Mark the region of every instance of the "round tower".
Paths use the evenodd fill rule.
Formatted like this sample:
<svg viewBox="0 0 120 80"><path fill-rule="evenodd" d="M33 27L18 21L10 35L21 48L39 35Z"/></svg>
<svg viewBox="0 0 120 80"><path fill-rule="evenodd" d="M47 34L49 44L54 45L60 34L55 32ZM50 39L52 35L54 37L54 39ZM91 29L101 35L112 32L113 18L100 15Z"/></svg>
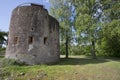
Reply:
<svg viewBox="0 0 120 80"><path fill-rule="evenodd" d="M53 63L55 63L59 61L59 55L60 57L59 50L59 25L58 21L48 14L48 11L41 5L33 4L29 4L31 5L22 5L17 7L13 10L10 24L8 40L8 45L6 50L6 54L5 57L8 58L19 60L19 61L24 62L31 65L36 64Z"/></svg>

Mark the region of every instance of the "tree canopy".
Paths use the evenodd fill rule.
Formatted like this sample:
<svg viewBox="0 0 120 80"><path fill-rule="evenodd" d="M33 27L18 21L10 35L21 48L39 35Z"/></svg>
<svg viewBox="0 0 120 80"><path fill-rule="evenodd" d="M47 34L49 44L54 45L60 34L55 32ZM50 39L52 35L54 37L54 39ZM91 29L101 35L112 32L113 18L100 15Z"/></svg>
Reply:
<svg viewBox="0 0 120 80"><path fill-rule="evenodd" d="M120 28L119 30L120 24L120 4L120 0L50 0L51 6L50 11L52 15L56 18L57 18L60 23L61 28L60 29L61 53L63 50L63 53L65 49L66 48L66 52L68 55L68 52L74 54L76 54L76 50L78 55L79 54L87 54L91 53L92 57L94 58L97 56L95 55L113 56L120 57ZM66 47L65 47L64 46L63 47L64 43L66 43Z"/></svg>

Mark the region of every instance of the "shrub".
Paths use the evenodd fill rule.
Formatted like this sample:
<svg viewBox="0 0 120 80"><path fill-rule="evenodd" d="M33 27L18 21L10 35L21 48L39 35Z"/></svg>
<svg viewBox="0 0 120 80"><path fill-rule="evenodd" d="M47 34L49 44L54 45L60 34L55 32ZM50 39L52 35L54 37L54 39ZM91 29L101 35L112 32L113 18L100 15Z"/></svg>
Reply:
<svg viewBox="0 0 120 80"><path fill-rule="evenodd" d="M0 60L0 67L4 67L14 65L20 65L18 66L28 65L24 62L22 62L18 60L12 59L10 59L4 58Z"/></svg>
<svg viewBox="0 0 120 80"><path fill-rule="evenodd" d="M3 67L13 65L16 63L16 60L12 59L8 59L5 58L1 59L0 63L0 67Z"/></svg>

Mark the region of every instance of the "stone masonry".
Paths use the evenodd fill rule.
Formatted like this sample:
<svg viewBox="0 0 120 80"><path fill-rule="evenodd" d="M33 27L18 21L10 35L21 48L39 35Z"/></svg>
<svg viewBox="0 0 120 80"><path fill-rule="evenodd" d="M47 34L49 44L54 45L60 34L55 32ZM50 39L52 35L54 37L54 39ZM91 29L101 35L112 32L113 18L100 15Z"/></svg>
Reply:
<svg viewBox="0 0 120 80"><path fill-rule="evenodd" d="M19 60L19 61L24 62L30 65L38 64L42 64L53 63L59 62L60 57L59 46L59 24L57 20L48 14L48 11L41 5L39 5L31 3L30 5L24 6L19 6L17 7L13 10L10 24L8 40L8 45L6 50L6 54L5 57L7 58Z"/></svg>

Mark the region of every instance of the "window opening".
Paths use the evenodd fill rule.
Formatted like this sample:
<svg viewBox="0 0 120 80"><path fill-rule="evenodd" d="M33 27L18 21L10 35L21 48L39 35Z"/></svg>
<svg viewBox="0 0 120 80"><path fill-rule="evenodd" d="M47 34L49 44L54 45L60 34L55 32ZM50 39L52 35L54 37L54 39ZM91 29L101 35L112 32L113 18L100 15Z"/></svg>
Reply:
<svg viewBox="0 0 120 80"><path fill-rule="evenodd" d="M31 44L33 43L33 37L31 35L28 40L28 43Z"/></svg>
<svg viewBox="0 0 120 80"><path fill-rule="evenodd" d="M46 44L47 38L48 37L44 37L44 44Z"/></svg>
<svg viewBox="0 0 120 80"><path fill-rule="evenodd" d="M31 28L32 31L35 29Z"/></svg>
<svg viewBox="0 0 120 80"><path fill-rule="evenodd" d="M18 37L14 37L14 44L17 44L18 42Z"/></svg>

